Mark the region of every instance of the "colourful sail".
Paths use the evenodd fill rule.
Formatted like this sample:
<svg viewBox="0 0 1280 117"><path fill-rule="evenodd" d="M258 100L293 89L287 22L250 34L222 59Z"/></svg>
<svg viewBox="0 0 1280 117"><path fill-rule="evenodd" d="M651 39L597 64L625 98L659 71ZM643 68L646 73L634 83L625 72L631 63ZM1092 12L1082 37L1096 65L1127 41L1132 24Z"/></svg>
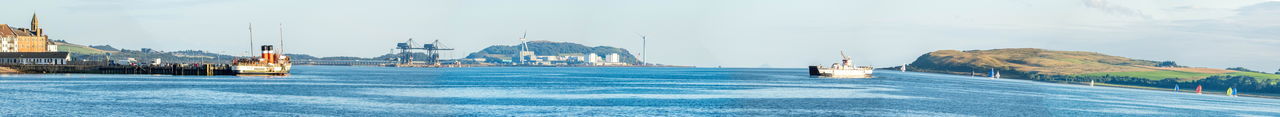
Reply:
<svg viewBox="0 0 1280 117"><path fill-rule="evenodd" d="M995 78L996 77L995 74L996 74L994 70L995 69L991 69L989 72L989 74L988 74L990 78Z"/></svg>
<svg viewBox="0 0 1280 117"><path fill-rule="evenodd" d="M1227 91L1227 95L1230 96L1235 96L1235 92L1233 88L1228 88Z"/></svg>
<svg viewBox="0 0 1280 117"><path fill-rule="evenodd" d="M1001 78L1001 75L999 71L997 71L994 78L998 78L996 79Z"/></svg>
<svg viewBox="0 0 1280 117"><path fill-rule="evenodd" d="M1228 96L1231 96L1232 92L1232 88L1228 88L1226 92Z"/></svg>
<svg viewBox="0 0 1280 117"><path fill-rule="evenodd" d="M1231 94L1233 96L1238 96L1239 89L1235 89L1237 90L1233 90Z"/></svg>

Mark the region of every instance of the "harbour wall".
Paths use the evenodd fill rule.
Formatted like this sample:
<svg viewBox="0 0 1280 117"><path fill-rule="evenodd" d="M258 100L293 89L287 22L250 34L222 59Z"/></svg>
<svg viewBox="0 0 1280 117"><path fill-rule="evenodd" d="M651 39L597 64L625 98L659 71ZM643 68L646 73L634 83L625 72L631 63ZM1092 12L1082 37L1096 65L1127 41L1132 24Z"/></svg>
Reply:
<svg viewBox="0 0 1280 117"><path fill-rule="evenodd" d="M127 65L105 64L54 65L41 65L19 64L0 64L0 73L5 73L5 69L16 71L11 73L37 74L48 73L73 73L96 74L151 74L174 75L235 75L235 73L230 65L220 64L171 64L149 65Z"/></svg>

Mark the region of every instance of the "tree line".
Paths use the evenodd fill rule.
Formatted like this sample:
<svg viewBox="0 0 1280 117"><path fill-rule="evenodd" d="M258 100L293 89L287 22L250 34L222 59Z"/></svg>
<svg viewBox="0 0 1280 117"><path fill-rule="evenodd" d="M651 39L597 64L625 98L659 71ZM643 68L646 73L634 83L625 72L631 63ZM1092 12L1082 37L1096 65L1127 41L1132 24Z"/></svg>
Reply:
<svg viewBox="0 0 1280 117"><path fill-rule="evenodd" d="M1163 88L1173 88L1176 86L1186 90L1198 86L1203 86L1204 90L1211 91L1224 91L1228 88L1233 88L1245 92L1265 93L1280 94L1280 85L1277 85L1280 79L1265 79L1259 80L1258 78L1247 76L1223 75L1211 76L1201 79L1190 81L1179 81L1175 78L1168 78L1160 80L1155 80L1123 76L1112 76L1108 75L1102 76L1081 76L1059 75L1033 75L1025 77L1032 80L1044 81L1067 82L1086 82L1090 81L1113 84L1126 85L1143 86Z"/></svg>

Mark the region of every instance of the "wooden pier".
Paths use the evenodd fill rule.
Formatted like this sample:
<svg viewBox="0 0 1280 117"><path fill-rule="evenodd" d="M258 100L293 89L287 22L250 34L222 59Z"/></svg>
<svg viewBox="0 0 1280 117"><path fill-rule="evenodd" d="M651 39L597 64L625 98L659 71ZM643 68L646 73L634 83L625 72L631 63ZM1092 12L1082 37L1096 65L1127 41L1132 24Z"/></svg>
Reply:
<svg viewBox="0 0 1280 117"><path fill-rule="evenodd" d="M42 65L20 64L0 64L0 67L4 67L16 70L22 73L73 73L96 74L151 74L174 75L236 75L231 65L221 64L171 64L149 65L130 65L108 64L56 65Z"/></svg>

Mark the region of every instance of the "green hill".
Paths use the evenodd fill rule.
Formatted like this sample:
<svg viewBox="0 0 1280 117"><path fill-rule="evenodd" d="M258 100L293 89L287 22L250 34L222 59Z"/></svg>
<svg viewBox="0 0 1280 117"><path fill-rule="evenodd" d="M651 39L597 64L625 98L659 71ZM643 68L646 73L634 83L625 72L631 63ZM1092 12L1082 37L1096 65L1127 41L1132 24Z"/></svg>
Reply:
<svg viewBox="0 0 1280 117"><path fill-rule="evenodd" d="M58 51L67 52L71 53L74 60L79 61L100 61L107 60L107 56L112 60L126 60L130 58L144 62L160 59L164 62L169 63L227 63L236 57L235 56L220 54L194 50L188 50L168 52L151 50L146 48L139 50L116 49L108 45L92 46L88 46L70 43L63 41L54 41L54 44L58 46Z"/></svg>
<svg viewBox="0 0 1280 117"><path fill-rule="evenodd" d="M117 51L112 51L102 50L94 48L87 46L68 43L59 41L56 41L53 43L59 47L57 47L58 51L67 52L69 52L73 54L88 55L99 55L111 52L115 52Z"/></svg>
<svg viewBox="0 0 1280 117"><path fill-rule="evenodd" d="M1163 62L1128 58L1108 55L1092 52L1070 51L1057 51L1029 48L1013 48L1011 49L976 50L963 51L951 50L942 50L928 53L919 57L916 61L910 64L907 68L913 71L968 75L973 74L984 76L991 70L999 71L1003 77L1044 81L1063 82L1082 82L1095 81L1114 84L1157 87L1171 87L1175 85L1188 86L1203 85L1211 89L1225 89L1230 86L1250 90L1259 90L1270 93L1280 93L1280 88L1276 85L1280 80L1280 75L1254 72L1246 72L1220 69L1187 67L1179 66L1170 61Z"/></svg>
<svg viewBox="0 0 1280 117"><path fill-rule="evenodd" d="M621 57L621 61L634 64L639 62L630 52L625 49L606 46L589 47L584 45L574 43L564 42L540 41L531 41L527 43L529 51L534 51L536 55L543 56L578 56L587 55L591 53L595 53L602 57L614 53L618 53ZM495 62L505 60L511 60L518 52L521 48L522 45L494 45L477 52L469 54L466 58L486 58L490 62Z"/></svg>
<svg viewBox="0 0 1280 117"><path fill-rule="evenodd" d="M1041 49L1025 48L1016 48L1014 49L976 50L965 51L947 50L936 51L926 54L918 58L912 65L916 67L929 66L947 71L961 71L965 72L974 71L987 71L991 69L1005 70L1027 72L1035 72L1039 74L1058 75L1062 75L1105 72L1128 72L1151 71L1153 70L1144 68L1139 66L1153 66L1159 63L1155 61L1131 59L1122 57L1112 56L1090 52L1066 51L1050 51Z"/></svg>

